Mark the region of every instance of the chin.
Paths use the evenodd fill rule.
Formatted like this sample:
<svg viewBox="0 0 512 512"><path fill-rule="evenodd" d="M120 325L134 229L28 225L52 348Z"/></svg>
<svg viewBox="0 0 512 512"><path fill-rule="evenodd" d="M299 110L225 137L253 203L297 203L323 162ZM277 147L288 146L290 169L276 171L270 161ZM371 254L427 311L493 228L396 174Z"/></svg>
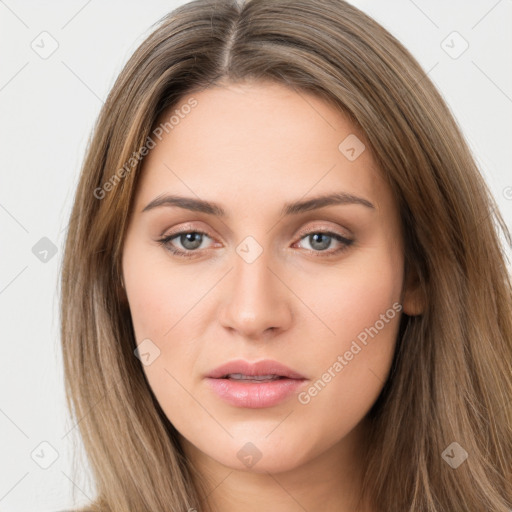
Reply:
<svg viewBox="0 0 512 512"><path fill-rule="evenodd" d="M223 465L233 470L255 473L281 473L295 469L307 461L309 452L300 439L294 440L289 436L285 439L264 439L268 432L259 438L253 436L253 441L249 441L247 435L241 440L231 439L222 446L218 445L221 449L213 452L209 450L205 452L208 456Z"/></svg>

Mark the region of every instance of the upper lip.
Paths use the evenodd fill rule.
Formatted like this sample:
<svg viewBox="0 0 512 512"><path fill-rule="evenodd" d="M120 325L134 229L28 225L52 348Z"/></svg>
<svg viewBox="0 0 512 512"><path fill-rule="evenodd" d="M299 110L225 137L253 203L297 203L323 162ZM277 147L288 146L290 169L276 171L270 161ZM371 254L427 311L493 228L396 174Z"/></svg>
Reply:
<svg viewBox="0 0 512 512"><path fill-rule="evenodd" d="M247 376L253 376L276 375L282 377L293 379L305 379L304 376L282 364L274 360L267 359L254 362L250 362L243 360L236 360L230 361L218 367L210 372L207 376L209 378L223 378L230 374L241 374Z"/></svg>

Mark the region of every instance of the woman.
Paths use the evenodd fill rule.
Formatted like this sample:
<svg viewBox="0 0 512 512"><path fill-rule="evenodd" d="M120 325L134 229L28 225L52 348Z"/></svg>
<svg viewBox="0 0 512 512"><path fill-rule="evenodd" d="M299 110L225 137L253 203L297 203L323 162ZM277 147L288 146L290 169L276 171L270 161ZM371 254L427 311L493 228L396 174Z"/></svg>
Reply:
<svg viewBox="0 0 512 512"><path fill-rule="evenodd" d="M512 350L511 289L498 229L511 238L459 129L434 86L408 51L375 21L343 1L196 0L171 12L133 55L118 78L101 113L86 156L72 214L62 273L62 335L68 402L77 420L97 486L97 500L82 510L183 511L279 510L394 511L508 511L512 506Z"/></svg>

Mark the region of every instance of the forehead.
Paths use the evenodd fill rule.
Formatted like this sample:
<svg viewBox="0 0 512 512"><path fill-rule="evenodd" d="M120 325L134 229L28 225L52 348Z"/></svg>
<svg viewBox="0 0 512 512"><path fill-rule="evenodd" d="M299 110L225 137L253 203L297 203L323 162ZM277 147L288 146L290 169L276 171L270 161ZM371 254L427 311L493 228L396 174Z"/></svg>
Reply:
<svg viewBox="0 0 512 512"><path fill-rule="evenodd" d="M340 191L365 197L378 206L384 198L386 185L375 165L362 133L339 109L315 95L273 83L252 82L233 84L229 83L186 95L181 101L161 115L156 123L160 139L153 137L156 144L144 159L138 193L138 203L148 202L158 194L174 192L206 198L222 203L239 197L239 207L248 212L252 204L262 205L273 203L280 206L288 200Z"/></svg>

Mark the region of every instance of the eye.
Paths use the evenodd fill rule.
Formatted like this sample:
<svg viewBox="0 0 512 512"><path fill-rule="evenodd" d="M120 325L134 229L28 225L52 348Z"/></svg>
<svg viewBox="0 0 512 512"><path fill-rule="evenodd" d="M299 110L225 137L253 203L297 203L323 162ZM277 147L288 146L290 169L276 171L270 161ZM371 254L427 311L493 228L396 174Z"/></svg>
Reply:
<svg viewBox="0 0 512 512"><path fill-rule="evenodd" d="M171 234L157 241L177 257L193 257L200 253L200 249L205 249L204 244L206 238L213 240L208 234L202 231L190 230ZM316 230L303 235L300 240L306 240L309 244L311 248L306 250L315 256L322 257L328 257L339 253L348 248L354 241L337 233L329 231ZM327 250L333 245L333 241L341 246L336 249ZM177 242L182 248L176 247Z"/></svg>
<svg viewBox="0 0 512 512"><path fill-rule="evenodd" d="M314 230L302 237L301 240L306 240L312 249L306 249L315 256L325 257L337 254L346 249L353 243L353 240L336 233L328 231ZM341 245L337 249L331 250L327 250L332 246L333 242Z"/></svg>
<svg viewBox="0 0 512 512"><path fill-rule="evenodd" d="M198 252L197 250L205 247L201 247L204 241L204 237L211 238L205 233L201 231L182 231L165 237L157 241L164 246L175 255L185 257L192 257L194 252ZM176 239L181 244L184 250L176 247L172 241Z"/></svg>

